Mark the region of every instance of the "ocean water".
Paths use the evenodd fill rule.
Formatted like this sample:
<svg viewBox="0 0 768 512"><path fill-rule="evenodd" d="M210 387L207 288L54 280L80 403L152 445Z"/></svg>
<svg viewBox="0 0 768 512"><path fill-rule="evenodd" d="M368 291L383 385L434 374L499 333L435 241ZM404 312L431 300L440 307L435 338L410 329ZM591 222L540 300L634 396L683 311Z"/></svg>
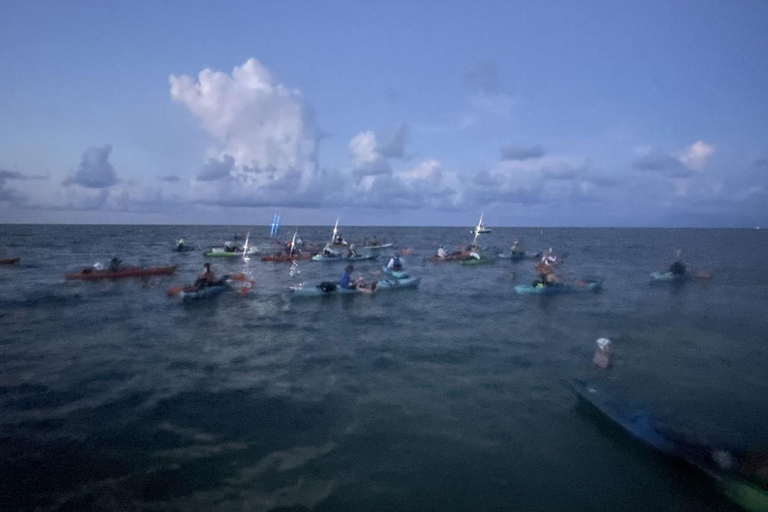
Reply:
<svg viewBox="0 0 768 512"><path fill-rule="evenodd" d="M539 297L516 295L512 286L534 280L532 261L472 267L426 261L441 240L451 247L470 241L468 228L344 228L345 238L360 241L373 235L414 251L405 258L408 273L424 278L420 290L291 301L288 286L337 279L343 265L307 261L293 264L211 260L216 274L247 272L257 283L246 298L230 292L213 301L184 305L164 293L170 286L192 282L204 262L201 252L174 253L170 250L179 235L200 249L221 243L248 228L228 226L13 226L2 226L0 251L23 258L20 266L0 267L0 500L3 510L82 511L305 511L517 510L738 511L700 474L651 453L580 407L567 384L572 377L606 379L629 399L644 404L666 422L727 443L768 446L768 232L752 230L567 229L498 229L481 239L482 246L507 248L514 233L530 251L550 247L567 254L561 273L573 279L593 275L605 279L602 293ZM135 265L179 264L176 275L114 282L64 282L63 274L115 256ZM678 285L649 283L649 273L670 262L681 247L691 268L711 271L712 279ZM613 340L613 367L604 372L590 362L599 336ZM383 261L357 264L356 271L375 280ZM302 228L304 240L324 241L330 229ZM269 249L268 228L256 227L254 243Z"/></svg>

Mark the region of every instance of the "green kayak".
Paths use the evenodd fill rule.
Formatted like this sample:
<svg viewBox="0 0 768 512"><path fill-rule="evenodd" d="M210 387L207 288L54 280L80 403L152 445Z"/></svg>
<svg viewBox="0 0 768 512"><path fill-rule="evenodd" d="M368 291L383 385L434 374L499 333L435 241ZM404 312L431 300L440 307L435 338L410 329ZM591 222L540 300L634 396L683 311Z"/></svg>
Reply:
<svg viewBox="0 0 768 512"><path fill-rule="evenodd" d="M473 266L492 264L496 262L496 258L482 258L478 259L474 258L469 258L459 261L460 265Z"/></svg>

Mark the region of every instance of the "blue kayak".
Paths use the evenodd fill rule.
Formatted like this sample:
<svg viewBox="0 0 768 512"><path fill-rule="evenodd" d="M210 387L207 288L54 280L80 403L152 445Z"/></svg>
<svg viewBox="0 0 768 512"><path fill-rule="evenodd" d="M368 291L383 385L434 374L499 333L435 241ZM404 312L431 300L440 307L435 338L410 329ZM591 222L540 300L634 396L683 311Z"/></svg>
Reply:
<svg viewBox="0 0 768 512"><path fill-rule="evenodd" d="M180 295L183 301L187 302L187 301L208 299L212 299L220 295L229 288L225 285L220 284L194 290L186 290L181 292Z"/></svg>
<svg viewBox="0 0 768 512"><path fill-rule="evenodd" d="M572 284L538 285L518 285L514 287L517 294L539 294L543 295L558 294L564 294L584 292L596 292L602 289L602 280L584 280L582 285Z"/></svg>

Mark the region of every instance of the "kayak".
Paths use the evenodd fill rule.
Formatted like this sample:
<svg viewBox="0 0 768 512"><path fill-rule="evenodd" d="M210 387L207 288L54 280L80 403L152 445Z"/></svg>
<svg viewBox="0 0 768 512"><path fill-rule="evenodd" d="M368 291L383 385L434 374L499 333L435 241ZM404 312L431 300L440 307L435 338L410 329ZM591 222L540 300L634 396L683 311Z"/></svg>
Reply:
<svg viewBox="0 0 768 512"><path fill-rule="evenodd" d="M390 248L393 246L393 243L387 243L385 244L374 245L364 246L363 249L366 250L376 250Z"/></svg>
<svg viewBox="0 0 768 512"><path fill-rule="evenodd" d="M399 280L406 279L410 277L405 271L398 271L392 270L384 266L381 271L388 276L393 279Z"/></svg>
<svg viewBox="0 0 768 512"><path fill-rule="evenodd" d="M599 385L574 379L571 383L571 387L581 401L590 405L608 419L615 423L636 439L656 450L670 456L679 457L684 456L678 445L663 436L654 428L650 416L644 411L639 408L604 391Z"/></svg>
<svg viewBox="0 0 768 512"><path fill-rule="evenodd" d="M208 251L204 252L204 257L221 257L228 258L239 257L243 256L243 250L232 251L228 251L223 248L213 248ZM251 247L246 253L245 255L254 255L259 253L261 251L255 247Z"/></svg>
<svg viewBox="0 0 768 512"><path fill-rule="evenodd" d="M291 288L292 295L296 297L313 297L342 295L364 293L371 293L369 289L364 291L352 288L339 288L336 283L329 282L325 282L318 285L307 288ZM376 282L375 292L388 290L409 289L418 288L422 279L409 277L404 279L387 279Z"/></svg>
<svg viewBox="0 0 768 512"><path fill-rule="evenodd" d="M567 293L590 292L598 292L602 287L602 280L585 280L582 285L564 284L557 284L548 286L536 285L519 285L515 286L515 292L519 294L554 294Z"/></svg>
<svg viewBox="0 0 768 512"><path fill-rule="evenodd" d="M508 259L512 261L532 260L541 258L542 253L534 253L525 251L521 251L516 253L506 253L498 254L498 258L503 259Z"/></svg>
<svg viewBox="0 0 768 512"><path fill-rule="evenodd" d="M330 256L319 254L311 258L312 261L329 262L353 262L358 261L373 260L377 258L377 255L358 255L350 257L344 256Z"/></svg>
<svg viewBox="0 0 768 512"><path fill-rule="evenodd" d="M444 258L440 258L440 257L436 255L432 255L429 260L436 263L448 262L453 261L458 261L462 259L462 255L454 253L448 253Z"/></svg>
<svg viewBox="0 0 768 512"><path fill-rule="evenodd" d="M461 265L472 266L490 264L497 262L495 258L482 258L478 259L474 258L469 258L458 261Z"/></svg>
<svg viewBox="0 0 768 512"><path fill-rule="evenodd" d="M261 257L260 260L264 262L290 262L298 260L308 260L312 258L312 253L294 253L290 255L286 253L275 253L277 254L266 255Z"/></svg>
<svg viewBox="0 0 768 512"><path fill-rule="evenodd" d="M193 289L182 291L180 295L183 301L210 299L214 298L220 295L229 288L226 285L220 284L215 285L195 290Z"/></svg>
<svg viewBox="0 0 768 512"><path fill-rule="evenodd" d="M647 411L607 392L600 384L573 379L571 386L581 402L593 408L603 416L620 427L637 440L649 447L667 456L685 461L714 479L720 489L730 500L748 510L755 512L768 512L768 489L740 471L739 467L745 467L744 461L750 457L744 452L727 447L713 446L702 438L673 430L665 425L654 420ZM721 468L715 461L714 454L719 453L728 454L733 468L728 470Z"/></svg>
<svg viewBox="0 0 768 512"><path fill-rule="evenodd" d="M173 253L174 252L192 252L196 250L194 247L188 246L177 247L179 246L172 248Z"/></svg>
<svg viewBox="0 0 768 512"><path fill-rule="evenodd" d="M174 274L177 268L177 264L172 266L156 267L125 267L116 271L102 270L96 270L90 267L83 270L77 273L69 273L65 274L65 280L83 280L94 281L104 279L116 279L132 277L142 277Z"/></svg>
<svg viewBox="0 0 768 512"><path fill-rule="evenodd" d="M15 258L10 258L0 259L0 265L9 265L16 264L20 262L20 257L13 257Z"/></svg>
<svg viewBox="0 0 768 512"><path fill-rule="evenodd" d="M656 271L650 274L654 281L676 282L680 282L686 280L690 277L688 274L678 275L672 273L668 271L664 272Z"/></svg>

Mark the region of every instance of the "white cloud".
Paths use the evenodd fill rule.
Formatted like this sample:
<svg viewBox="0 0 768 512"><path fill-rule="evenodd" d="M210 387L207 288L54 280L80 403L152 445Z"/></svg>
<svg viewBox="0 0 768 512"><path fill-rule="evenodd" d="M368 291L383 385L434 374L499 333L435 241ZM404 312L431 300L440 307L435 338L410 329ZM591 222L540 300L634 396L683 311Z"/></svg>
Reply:
<svg viewBox="0 0 768 512"><path fill-rule="evenodd" d="M684 163L688 168L696 170L701 170L706 164L710 157L714 154L715 150L714 146L706 143L702 140L698 140L689 147L688 147L680 158L680 161Z"/></svg>
<svg viewBox="0 0 768 512"><path fill-rule="evenodd" d="M392 173L391 159L405 159L405 149L407 134L407 125L401 123L382 137L378 137L374 132L369 130L357 134L350 141L348 146L353 166L354 173L360 178L367 176L388 175Z"/></svg>
<svg viewBox="0 0 768 512"><path fill-rule="evenodd" d="M302 192L310 189L318 175L317 148L318 135L311 112L299 91L276 82L268 70L255 59L249 59L241 66L234 68L231 74L205 69L196 77L170 75L169 80L172 100L184 105L200 120L205 131L218 141L219 146L208 153L224 165L230 157L234 165L229 173L236 179L235 187L240 195L247 191L260 195L276 181L288 180Z"/></svg>

